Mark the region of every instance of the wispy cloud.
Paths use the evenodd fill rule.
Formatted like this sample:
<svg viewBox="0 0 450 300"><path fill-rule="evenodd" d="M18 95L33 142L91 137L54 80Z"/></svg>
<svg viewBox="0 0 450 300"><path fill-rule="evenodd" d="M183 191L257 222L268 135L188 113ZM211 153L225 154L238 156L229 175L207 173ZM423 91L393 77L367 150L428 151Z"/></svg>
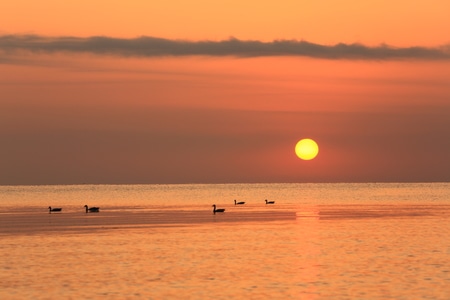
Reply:
<svg viewBox="0 0 450 300"><path fill-rule="evenodd" d="M40 53L66 52L71 53L89 53L99 55L108 55L140 57L177 56L225 56L248 57L277 56L299 56L326 59L383 60L411 59L430 60L450 60L450 45L432 48L419 46L411 47L394 47L386 45L381 45L372 47L359 44L347 44L341 43L333 45L322 45L305 41L291 40L276 40L269 42L253 40L241 40L233 38L220 41L197 41L173 40L146 36L128 39L101 36L89 37L48 37L36 35L1 35L0 40L0 54L15 53L21 51Z"/></svg>

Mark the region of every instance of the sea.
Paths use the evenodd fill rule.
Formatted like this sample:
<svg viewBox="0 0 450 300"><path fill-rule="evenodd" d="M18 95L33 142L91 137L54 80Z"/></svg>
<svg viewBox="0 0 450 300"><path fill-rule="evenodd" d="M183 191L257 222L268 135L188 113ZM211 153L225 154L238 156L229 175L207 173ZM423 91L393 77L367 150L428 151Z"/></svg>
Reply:
<svg viewBox="0 0 450 300"><path fill-rule="evenodd" d="M0 186L0 299L306 299L450 299L450 183L318 183L274 184L71 185ZM99 212L86 212L85 206L99 208ZM213 204L226 211L213 213ZM62 210L50 212L49 206ZM234 199L245 204L235 205ZM275 202L267 205L265 200Z"/></svg>

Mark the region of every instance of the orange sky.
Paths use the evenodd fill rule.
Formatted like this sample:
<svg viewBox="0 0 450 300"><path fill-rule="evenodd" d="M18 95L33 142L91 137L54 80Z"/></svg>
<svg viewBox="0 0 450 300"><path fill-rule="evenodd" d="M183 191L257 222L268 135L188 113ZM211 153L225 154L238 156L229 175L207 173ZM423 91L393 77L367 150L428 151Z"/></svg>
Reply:
<svg viewBox="0 0 450 300"><path fill-rule="evenodd" d="M448 44L450 40L446 32L450 26L448 15L450 3L444 0L429 1L421 0L398 1L380 0L370 0L359 3L351 0L307 1L249 1L231 0L218 3L202 0L178 1L136 1L84 0L69 3L53 0L32 1L28 0L18 0L3 2L0 14L0 33L32 33L46 35L73 35L77 36L110 35L118 37L132 37L145 35L175 39L213 40L224 39L233 36L242 39L271 40L276 39L302 39L326 44L343 42L373 44L386 43L398 46L413 45L431 46Z"/></svg>
<svg viewBox="0 0 450 300"><path fill-rule="evenodd" d="M143 0L126 4L121 1L82 1L72 4L55 1L19 1L3 4L0 15L0 184L123 183L261 182L436 181L450 181L450 61L447 50L439 57L433 52L424 55L422 50L449 45L448 1L395 1L366 1L360 4L351 1L277 1L255 2L229 1L219 4L206 1L167 1L156 5ZM246 41L301 40L325 46L357 43L366 46L355 59L353 52L341 59L313 58L314 54L255 56L216 55L212 54L146 56L127 48L128 53L113 48L109 53L99 52L99 45L83 40L67 46L61 36L84 38L103 35L121 47L139 47L131 38L146 36L171 40L202 41L222 41L235 36L246 46ZM295 143L302 137L314 138L320 146L319 156L311 161L300 161L294 154ZM35 43L23 41L26 34L56 38L53 50L38 48ZM367 54L381 44L387 44L399 50L396 57L376 58ZM327 48L328 53L341 55L342 49ZM176 51L201 45L176 46ZM358 47L343 51L360 51ZM411 46L422 47L410 52ZM222 47L221 51L237 50Z"/></svg>

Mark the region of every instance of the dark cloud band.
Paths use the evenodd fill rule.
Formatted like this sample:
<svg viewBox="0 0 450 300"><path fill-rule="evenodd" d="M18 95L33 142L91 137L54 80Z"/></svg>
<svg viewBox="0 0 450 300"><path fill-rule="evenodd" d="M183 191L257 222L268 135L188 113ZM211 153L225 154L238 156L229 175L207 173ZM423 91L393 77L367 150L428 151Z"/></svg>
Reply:
<svg viewBox="0 0 450 300"><path fill-rule="evenodd" d="M145 36L131 39L125 39L101 36L93 37L47 37L35 35L2 35L0 39L0 51L6 53L25 51L41 53L66 52L75 53L90 53L100 55L109 55L143 57L174 56L226 56L249 57L274 56L300 56L327 59L351 59L374 60L414 59L429 60L450 60L450 45L435 48L419 47L392 47L385 45L371 47L360 44L347 44L341 43L334 45L321 45L305 41L289 40L276 40L269 42L250 40L240 40L233 38L220 41L198 41L172 40Z"/></svg>

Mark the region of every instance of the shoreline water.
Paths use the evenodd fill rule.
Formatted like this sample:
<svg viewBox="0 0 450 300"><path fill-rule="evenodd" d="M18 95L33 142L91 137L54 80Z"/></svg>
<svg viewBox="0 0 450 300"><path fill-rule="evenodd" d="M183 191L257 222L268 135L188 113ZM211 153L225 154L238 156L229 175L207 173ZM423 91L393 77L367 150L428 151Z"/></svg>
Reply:
<svg viewBox="0 0 450 300"><path fill-rule="evenodd" d="M179 299L181 294L186 299L356 299L449 299L450 269L448 262L450 254L450 184L386 184L373 186L369 184L317 185L300 184L286 185L242 185L164 186L144 185L122 186L70 186L19 188L0 188L0 299L7 299L127 299ZM85 213L84 204L101 207L99 213ZM212 203L226 209L224 213L213 214ZM60 213L49 213L48 205L63 208ZM247 203L241 206L234 206L234 198ZM274 205L263 204L266 197L275 201Z"/></svg>

